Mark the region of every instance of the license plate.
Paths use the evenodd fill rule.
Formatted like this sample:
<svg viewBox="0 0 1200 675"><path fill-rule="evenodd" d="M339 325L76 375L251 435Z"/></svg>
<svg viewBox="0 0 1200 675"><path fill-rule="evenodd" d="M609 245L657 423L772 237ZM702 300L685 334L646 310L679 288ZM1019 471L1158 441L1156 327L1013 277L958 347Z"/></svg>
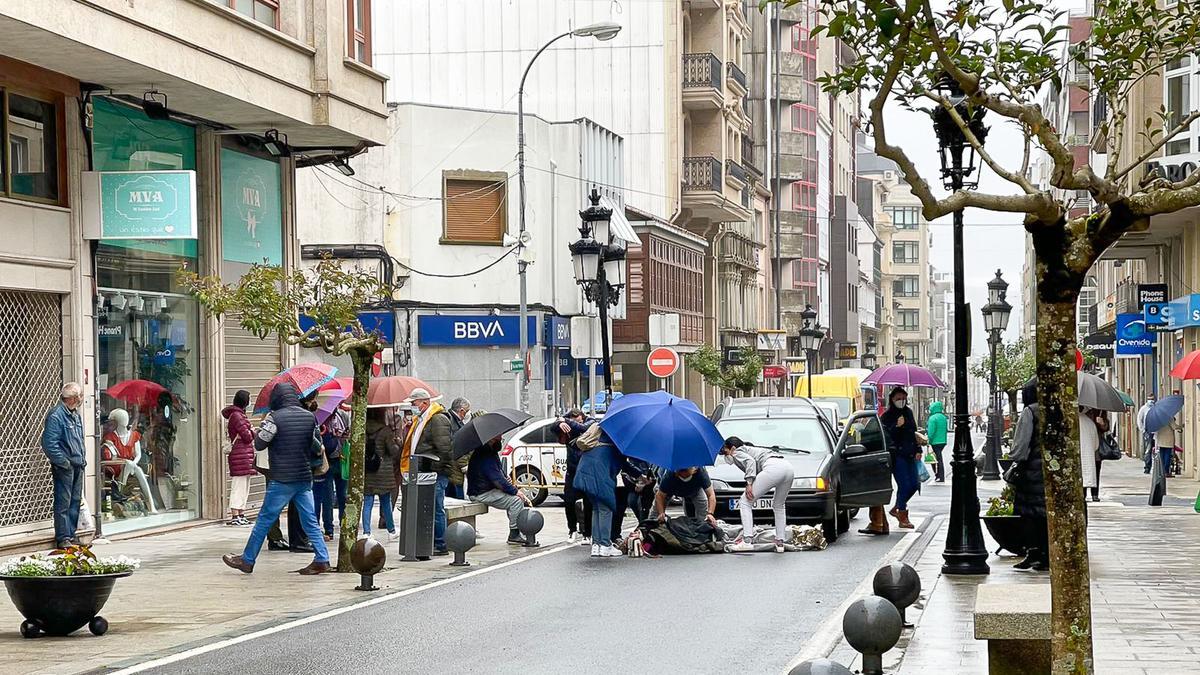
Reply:
<svg viewBox="0 0 1200 675"><path fill-rule="evenodd" d="M772 499L759 498L753 501L752 509L757 510L772 510ZM734 498L729 500L730 510L736 511L740 508L741 498Z"/></svg>

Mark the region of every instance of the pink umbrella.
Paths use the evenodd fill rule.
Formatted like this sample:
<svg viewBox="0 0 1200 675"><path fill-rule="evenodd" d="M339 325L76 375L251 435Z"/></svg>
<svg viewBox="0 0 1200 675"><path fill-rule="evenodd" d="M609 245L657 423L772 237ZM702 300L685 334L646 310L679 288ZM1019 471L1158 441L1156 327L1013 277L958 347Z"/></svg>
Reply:
<svg viewBox="0 0 1200 675"><path fill-rule="evenodd" d="M302 398L316 391L323 385L332 380L338 369L332 365L318 362L298 364L280 373L267 382L260 391L255 401L254 412L260 414L270 411L270 396L272 391L277 384L286 382L295 386Z"/></svg>
<svg viewBox="0 0 1200 675"><path fill-rule="evenodd" d="M888 386L943 388L948 386L931 372L925 368L904 363L888 364L878 368L865 379L864 383Z"/></svg>
<svg viewBox="0 0 1200 675"><path fill-rule="evenodd" d="M330 390L318 391L316 399L319 407L315 413L316 420L318 425L323 424L332 416L342 402L346 400L351 394L351 391L340 389L328 389Z"/></svg>
<svg viewBox="0 0 1200 675"><path fill-rule="evenodd" d="M415 388L423 388L436 398L440 395L436 390L425 382L415 377L398 375L371 379L368 395L368 402L370 407L389 407L404 404Z"/></svg>

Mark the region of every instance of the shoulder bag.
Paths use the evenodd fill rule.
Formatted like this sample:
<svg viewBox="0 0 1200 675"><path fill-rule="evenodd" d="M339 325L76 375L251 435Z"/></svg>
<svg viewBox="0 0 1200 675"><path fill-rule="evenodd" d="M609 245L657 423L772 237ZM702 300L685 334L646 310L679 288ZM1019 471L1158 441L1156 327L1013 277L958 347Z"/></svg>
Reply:
<svg viewBox="0 0 1200 675"><path fill-rule="evenodd" d="M1110 434L1105 434L1100 437L1097 453L1101 460L1118 460L1122 458L1123 453L1117 444L1115 438Z"/></svg>

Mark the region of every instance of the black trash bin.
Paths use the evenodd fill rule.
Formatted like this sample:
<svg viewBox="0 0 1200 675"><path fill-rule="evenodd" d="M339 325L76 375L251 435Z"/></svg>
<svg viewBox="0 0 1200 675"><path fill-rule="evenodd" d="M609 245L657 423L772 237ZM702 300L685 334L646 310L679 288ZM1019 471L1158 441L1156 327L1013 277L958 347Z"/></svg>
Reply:
<svg viewBox="0 0 1200 675"><path fill-rule="evenodd" d="M408 473L401 488L401 520L399 533L401 561L429 560L432 556L433 548L435 501L435 492L438 475L433 472Z"/></svg>

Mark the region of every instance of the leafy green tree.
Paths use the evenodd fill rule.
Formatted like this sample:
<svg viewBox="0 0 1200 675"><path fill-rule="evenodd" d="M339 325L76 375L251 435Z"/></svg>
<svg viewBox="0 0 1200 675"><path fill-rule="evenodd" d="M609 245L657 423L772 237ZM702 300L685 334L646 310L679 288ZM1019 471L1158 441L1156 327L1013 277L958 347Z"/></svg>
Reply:
<svg viewBox="0 0 1200 675"><path fill-rule="evenodd" d="M1094 262L1127 231L1148 229L1151 217L1200 205L1200 171L1177 179L1146 171L1145 162L1200 118L1200 111L1171 113L1130 103L1148 85L1155 86L1167 63L1195 52L1200 24L1200 2L1189 1L1161 7L1153 0L1096 0L1089 33L1071 35L1066 12L1043 0L951 1L935 10L931 0L816 0L820 18L813 34L825 34L842 42L836 71L821 80L827 92L861 93L868 101L864 128L873 139L875 153L894 162L930 221L967 208L1022 214L1036 254L1037 310L1036 368L1042 417L1038 434L1047 460L1044 464L1050 535L1052 602L1052 671L1057 674L1093 672L1090 582L1076 410L1075 308L1081 286ZM979 160L1010 187L996 193L969 190L938 197L906 152L894 143L884 111L890 101L910 109L931 107L958 127ZM1039 104L1040 94L1049 87L1061 88L1067 73L1087 73L1091 97L1103 100L1110 116L1095 129L1106 149L1104 166L1079 161ZM992 124L1010 124L1022 132L1022 162L1005 165L992 155L968 125L986 111ZM1036 150L1049 158L1048 185L1031 180L1030 160ZM1093 214L1070 216L1076 195L1087 194L1098 206ZM947 78L966 96L955 102L932 85ZM794 5L802 0L761 0ZM913 133L904 127L896 135Z"/></svg>
<svg viewBox="0 0 1200 675"><path fill-rule="evenodd" d="M218 317L232 315L243 328L262 339L275 335L288 344L319 349L336 356L348 355L353 363L354 377L350 447L350 477L347 487L346 509L342 513L337 569L342 572L351 572L350 550L357 538L363 509L367 396L373 356L383 348L381 335L364 328L356 316L362 307L389 294L373 273L343 268L337 261L325 258L313 268L288 272L277 266L255 265L234 284L224 284L218 277L202 276L186 270L178 272L180 282L208 313ZM314 324L306 329L300 323L300 316L311 318Z"/></svg>
<svg viewBox="0 0 1200 675"><path fill-rule="evenodd" d="M684 357L687 367L701 374L706 383L727 393L737 392L747 396L756 389L759 383L759 377L763 369L763 362L757 351L749 347L742 348L739 352L741 363L737 365L724 365L719 351L709 345L702 345L697 351Z"/></svg>
<svg viewBox="0 0 1200 675"><path fill-rule="evenodd" d="M997 351L997 387L1008 398L1010 413L1015 420L1016 413L1017 393L1028 380L1034 376L1036 367L1033 349L1028 341L1021 339L1015 342L1001 344ZM990 356L972 367L971 374L990 382L991 363Z"/></svg>

